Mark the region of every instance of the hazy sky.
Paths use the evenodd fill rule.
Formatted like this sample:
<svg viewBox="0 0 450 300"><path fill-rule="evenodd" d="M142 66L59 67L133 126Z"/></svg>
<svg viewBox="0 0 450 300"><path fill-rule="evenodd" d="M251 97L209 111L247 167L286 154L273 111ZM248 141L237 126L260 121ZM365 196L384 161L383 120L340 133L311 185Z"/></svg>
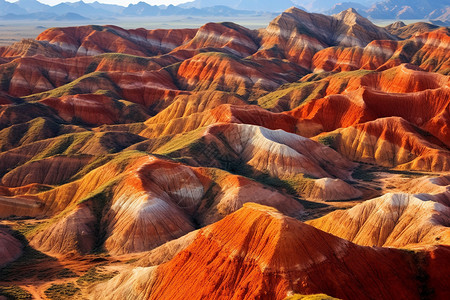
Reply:
<svg viewBox="0 0 450 300"><path fill-rule="evenodd" d="M186 2L193 1L191 0L146 0L142 2L146 2L152 5L159 5L164 4L168 5L170 4L174 4L174 5ZM103 3L112 4L116 4L124 6L126 6L131 3L137 3L141 1L142 0L127 0L123 1L119 0L98 0L98 2ZM58 0L38 0L39 2L51 5L54 5L63 2L77 2L80 0L62 0L64 1ZM94 2L97 0L82 0L87 3ZM6 0L10 2L14 2L17 0Z"/></svg>

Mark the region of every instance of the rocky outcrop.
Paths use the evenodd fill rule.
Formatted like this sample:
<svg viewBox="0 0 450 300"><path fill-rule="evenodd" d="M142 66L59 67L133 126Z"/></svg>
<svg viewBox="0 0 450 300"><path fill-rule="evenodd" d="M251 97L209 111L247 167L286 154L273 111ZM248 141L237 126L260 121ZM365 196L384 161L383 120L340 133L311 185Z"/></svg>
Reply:
<svg viewBox="0 0 450 300"><path fill-rule="evenodd" d="M50 29L46 30L37 37L37 41L48 43L59 50L66 56L89 56L107 52L111 52L124 53L133 55L148 56L166 53L193 37L196 31L188 29L180 30L146 30L142 28L134 30L128 30L115 26L102 26L88 25L90 26L70 27L62 29L58 28Z"/></svg>

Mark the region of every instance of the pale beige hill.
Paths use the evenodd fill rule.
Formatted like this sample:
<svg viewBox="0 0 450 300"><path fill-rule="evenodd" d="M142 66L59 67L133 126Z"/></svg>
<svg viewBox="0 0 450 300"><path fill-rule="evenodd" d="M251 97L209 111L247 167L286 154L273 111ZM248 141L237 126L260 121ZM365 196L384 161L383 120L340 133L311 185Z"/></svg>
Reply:
<svg viewBox="0 0 450 300"><path fill-rule="evenodd" d="M385 186L394 192L403 192L407 193L414 194L419 198L426 201L430 200L436 202L438 202L447 206L450 207L450 175L442 175L438 177L426 176L418 178L392 177L385 180Z"/></svg>
<svg viewBox="0 0 450 300"><path fill-rule="evenodd" d="M400 247L416 244L443 244L448 245L450 241L450 208L439 203L431 201L424 201L412 195L406 194L387 194L379 198L369 200L345 211L341 210L333 212L321 218L306 222L307 223L332 234L361 245L373 246Z"/></svg>
<svg viewBox="0 0 450 300"><path fill-rule="evenodd" d="M142 253L139 257L140 257L134 265L138 266L143 267L157 266L166 262L170 260L181 251L187 247L194 241L198 234L200 230L195 230L177 239L168 242L150 251Z"/></svg>
<svg viewBox="0 0 450 300"><path fill-rule="evenodd" d="M362 192L352 186L341 179L325 178L314 180L314 183L311 189L305 193L306 199L328 201L345 200L349 200L357 198L362 196Z"/></svg>
<svg viewBox="0 0 450 300"><path fill-rule="evenodd" d="M428 176L417 178L403 178L397 185L397 190L414 194L426 193L427 194L439 194L448 192L450 188L450 175L442 175L438 177L434 177Z"/></svg>
<svg viewBox="0 0 450 300"><path fill-rule="evenodd" d="M90 252L95 245L97 239L95 229L98 224L96 218L90 208L91 203L86 203L79 206L74 210L62 218L60 222L50 225L51 230L46 230L40 231L34 236L30 242L31 246L46 252L53 253L68 254L72 252L79 252L84 254Z"/></svg>

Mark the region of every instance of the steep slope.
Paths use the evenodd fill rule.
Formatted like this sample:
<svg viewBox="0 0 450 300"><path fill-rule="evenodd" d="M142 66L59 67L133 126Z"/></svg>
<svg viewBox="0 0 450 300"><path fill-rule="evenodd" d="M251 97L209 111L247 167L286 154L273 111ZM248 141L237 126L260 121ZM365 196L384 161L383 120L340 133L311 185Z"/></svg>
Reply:
<svg viewBox="0 0 450 300"><path fill-rule="evenodd" d="M146 128L139 133L139 135L149 138L159 137L177 134L192 131L205 126L220 123L228 123L249 124L261 126L274 130L279 129L289 132L296 132L296 119L288 115L282 114L277 114L269 112L256 106L242 105L235 105L223 104L209 110L205 110L199 113L194 113L185 117L175 118L171 118L171 113L169 109L162 111L160 115L149 119L145 122Z"/></svg>
<svg viewBox="0 0 450 300"><path fill-rule="evenodd" d="M403 247L415 244L448 244L450 240L450 209L442 204L429 201L424 201L414 196L406 194L387 194L381 197L365 202L345 211L336 211L316 220L308 221L308 224L325 231L358 244L370 246Z"/></svg>
<svg viewBox="0 0 450 300"><path fill-rule="evenodd" d="M12 262L18 258L22 255L22 250L23 246L20 241L12 236L8 229L0 227L0 268L1 268Z"/></svg>
<svg viewBox="0 0 450 300"><path fill-rule="evenodd" d="M448 171L450 166L450 152L445 148L432 143L433 139L426 135L427 134L401 118L395 117L389 118L380 118L376 120L348 127L343 129L339 129L328 134L319 136L319 140L328 140L330 145L340 153L351 160L374 164L389 167L396 167L400 169L411 170L436 171Z"/></svg>
<svg viewBox="0 0 450 300"><path fill-rule="evenodd" d="M406 64L397 68L379 73L367 73L363 76L354 78L348 77L346 81L332 75L329 79L320 80L318 84L324 80L327 88L331 90L333 81L327 83L330 79L337 78L334 82L339 87L338 92L345 88L345 92L340 95L331 95L304 103L288 113L298 119L300 124L314 124L315 131L309 134L305 131L300 133L309 136L325 131L331 131L336 129L370 121L380 118L395 116L401 117L431 134L447 145L449 140L447 133L447 123L448 115L447 110L449 95L448 77L435 74L430 74L416 70ZM301 130L302 126L296 126ZM351 71L347 76L352 75ZM291 93L288 97L295 94Z"/></svg>
<svg viewBox="0 0 450 300"><path fill-rule="evenodd" d="M132 123L141 121L145 121L149 117L142 106L122 100L122 101L100 94L82 94L84 95L64 96L57 98L45 98L39 102L42 103L55 109L60 117L67 122L77 122L89 125L99 125L123 123Z"/></svg>
<svg viewBox="0 0 450 300"><path fill-rule="evenodd" d="M415 35L420 34L426 32L430 32L440 27L429 23L421 22L414 23L407 25L401 21L397 21L385 27L391 34L403 39L408 39Z"/></svg>
<svg viewBox="0 0 450 300"><path fill-rule="evenodd" d="M278 17L273 20L266 29L261 31L262 38L261 45L261 50L255 55L260 56L268 56L279 57L286 58L296 63L305 68L310 69L311 65L310 61L316 52L328 47L337 45L344 46L364 46L373 40L380 39L396 39L384 29L379 28L360 16L355 10L350 9L333 16L328 16L317 14L311 14L294 7L285 11Z"/></svg>
<svg viewBox="0 0 450 300"><path fill-rule="evenodd" d="M86 164L94 157L111 153L117 153L131 145L143 141L142 137L130 133L120 132L109 132L105 133L101 132L95 133L91 131L62 135L57 137L31 143L0 153L0 173L2 176L22 166L24 167L22 176L27 176L27 172L31 171L33 165L38 169L49 164L58 163L52 171L56 177L60 171L60 163L68 156L74 158L74 161L83 162ZM14 180L21 181L20 177ZM38 176L34 179L42 178Z"/></svg>
<svg viewBox="0 0 450 300"><path fill-rule="evenodd" d="M178 69L177 76L182 89L199 91L209 89L213 89L235 93L240 96L247 97L254 89L257 94L258 90L267 91L275 88L285 83L294 81L300 78L301 73L295 72L298 67L294 68L288 62L267 60L263 61L244 59L228 54L210 52L199 54L182 62Z"/></svg>
<svg viewBox="0 0 450 300"><path fill-rule="evenodd" d="M312 294L321 291L333 296L350 299L366 299L380 297L387 299L402 297L418 299L415 275L410 266L410 261L407 254L393 249L370 248L358 246L323 232L296 220L284 216L274 209L253 204L247 204L240 210L220 221L201 230L192 243L167 263L158 267L140 268L120 275L98 288L97 293L107 289L111 292L109 298L133 297L137 299L169 299L181 294L193 299L200 299L205 296L219 298L235 299L264 297L274 299L283 299L291 293ZM368 268L361 268L361 259Z"/></svg>
<svg viewBox="0 0 450 300"><path fill-rule="evenodd" d="M450 69L448 46L450 38L449 29L444 27L428 32L416 35L407 40L403 41L387 40L389 41L379 40L373 41L363 48L357 47L339 48L341 47L331 47L318 52L314 55L311 69L318 71L369 69L369 70L384 69L399 65L403 63L412 63L427 71L439 72L447 75Z"/></svg>
<svg viewBox="0 0 450 300"><path fill-rule="evenodd" d="M47 118L38 117L30 121L10 126L0 131L0 151L2 152L24 145L41 140L54 137L65 134L84 131L85 130L77 126L59 124Z"/></svg>
<svg viewBox="0 0 450 300"><path fill-rule="evenodd" d="M224 52L242 57L246 57L256 52L259 47L254 33L248 29L237 24L224 22L225 23L208 23L199 28L195 34L195 36L186 43L178 47L173 51L176 56L179 52L182 56L185 51L192 51L198 53L201 48L207 48L222 49Z"/></svg>

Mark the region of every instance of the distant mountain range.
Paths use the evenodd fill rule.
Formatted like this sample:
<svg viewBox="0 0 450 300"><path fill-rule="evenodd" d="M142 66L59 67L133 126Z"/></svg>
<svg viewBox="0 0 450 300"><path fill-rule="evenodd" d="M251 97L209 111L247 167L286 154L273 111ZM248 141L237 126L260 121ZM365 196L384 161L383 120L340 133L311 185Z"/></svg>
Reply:
<svg viewBox="0 0 450 300"><path fill-rule="evenodd" d="M188 16L220 16L253 15L265 12L280 12L290 7L295 6L307 11L335 14L352 7L362 16L374 19L428 19L439 25L450 25L450 6L448 0L388 0L380 2L373 0L356 0L348 2L337 2L340 0L280 0L276 1L268 0L197 0L181 4L177 6L171 5L151 5L145 2L124 6L100 3L100 2L87 3L80 1L72 3L66 2L52 6L41 3L36 0L22 0L12 3L4 0L0 0L0 19L7 20L88 20L109 19L118 17L183 15Z"/></svg>

